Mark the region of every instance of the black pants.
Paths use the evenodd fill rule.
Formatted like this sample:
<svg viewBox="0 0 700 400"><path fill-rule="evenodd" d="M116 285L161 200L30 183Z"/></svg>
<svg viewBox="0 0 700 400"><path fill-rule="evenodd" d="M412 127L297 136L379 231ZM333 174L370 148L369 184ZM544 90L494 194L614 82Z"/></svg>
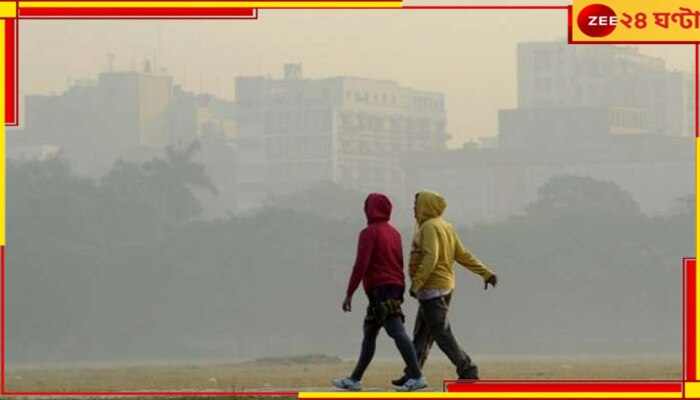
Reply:
<svg viewBox="0 0 700 400"><path fill-rule="evenodd" d="M375 353L377 336L383 326L387 333L393 339L407 367L406 368L407 376L411 378L418 378L422 375L419 366L414 348L409 337L406 332L402 319L399 316L396 316L385 319L383 325L375 321L365 321L363 326L364 336L362 344L361 353L356 366L350 378L360 381L366 369L369 365Z"/></svg>
<svg viewBox="0 0 700 400"><path fill-rule="evenodd" d="M476 378L476 368L467 354L459 345L452 332L448 316L448 311L451 298L451 293L437 298L419 301L419 307L415 323L413 343L420 367L422 368L428 356L434 341L447 356L455 367L458 377L462 379L471 379Z"/></svg>

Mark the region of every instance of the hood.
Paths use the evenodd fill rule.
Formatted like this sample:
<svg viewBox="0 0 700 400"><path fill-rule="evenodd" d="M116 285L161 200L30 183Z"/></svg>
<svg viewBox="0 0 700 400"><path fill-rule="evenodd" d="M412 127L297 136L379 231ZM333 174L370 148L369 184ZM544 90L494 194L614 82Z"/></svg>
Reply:
<svg viewBox="0 0 700 400"><path fill-rule="evenodd" d="M366 199L364 209L368 223L383 221L389 221L392 209L392 205L388 197L380 193L371 193Z"/></svg>
<svg viewBox="0 0 700 400"><path fill-rule="evenodd" d="M422 223L429 219L442 216L447 206L446 200L438 193L431 191L422 191L417 194L416 201L415 215L418 222Z"/></svg>

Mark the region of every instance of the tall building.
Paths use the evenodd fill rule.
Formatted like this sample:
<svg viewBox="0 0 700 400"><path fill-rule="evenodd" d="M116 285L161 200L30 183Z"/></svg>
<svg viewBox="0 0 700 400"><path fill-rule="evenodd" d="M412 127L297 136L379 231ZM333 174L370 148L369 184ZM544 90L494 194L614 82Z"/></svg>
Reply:
<svg viewBox="0 0 700 400"><path fill-rule="evenodd" d="M539 108L607 108L611 110L621 110L644 115L648 133L655 135L691 136L693 132L694 116L693 82L690 73L667 70L663 60L642 54L634 46L573 46L563 42L544 42L519 43L517 50L518 106L520 110Z"/></svg>
<svg viewBox="0 0 700 400"><path fill-rule="evenodd" d="M81 81L71 86L63 93L56 95L28 95L25 100L25 116L22 130L11 133L8 137L8 156L12 157L15 149L32 147L37 148L49 146L58 148L71 163L76 171L83 174L100 175L107 171L116 160L130 151L162 151L170 142L169 133L172 99L172 78L166 75L145 71L107 72L100 73L96 81Z"/></svg>
<svg viewBox="0 0 700 400"><path fill-rule="evenodd" d="M99 74L96 89L97 93L96 116L99 120L99 125L106 130L102 134L119 147L136 147L156 149L164 148L168 142L167 128L168 124L168 109L172 100L172 77L165 75L150 73L148 67L142 72L129 71L125 72L106 72Z"/></svg>
<svg viewBox="0 0 700 400"><path fill-rule="evenodd" d="M8 134L8 158L39 158L55 153L57 149L67 158L78 173L99 176L108 171L119 158L140 161L161 155L167 146L185 146L196 140L202 141L210 136L222 136L228 148L235 137L232 102L219 99L207 94L197 94L183 90L180 86L174 85L171 75L153 72L146 61L142 71L111 71L100 73L95 81L77 81L63 93L56 95L28 95L25 100L25 116L22 129Z"/></svg>
<svg viewBox="0 0 700 400"><path fill-rule="evenodd" d="M444 96L440 93L417 90L401 86L397 82L350 77L335 77L320 79L304 79L300 64L286 64L283 80L259 76L237 78L235 106L237 156L238 205L240 209L251 209L261 205L266 196L291 192L320 181L328 180L349 188L363 191L378 190L401 193L404 182L404 175L400 160L402 154L409 151L444 149L447 137Z"/></svg>
<svg viewBox="0 0 700 400"><path fill-rule="evenodd" d="M538 189L552 177L569 174L590 177L615 183L632 195L645 213L658 214L668 211L677 198L694 192L693 146L694 104L692 81L688 73L667 70L662 60L643 55L634 47L568 45L562 41L518 44L517 93L519 108L499 111L498 147L494 148L467 147L412 159L406 163L409 189L431 187L444 193L451 201L447 213L458 222L495 221L523 213L527 204L537 199Z"/></svg>

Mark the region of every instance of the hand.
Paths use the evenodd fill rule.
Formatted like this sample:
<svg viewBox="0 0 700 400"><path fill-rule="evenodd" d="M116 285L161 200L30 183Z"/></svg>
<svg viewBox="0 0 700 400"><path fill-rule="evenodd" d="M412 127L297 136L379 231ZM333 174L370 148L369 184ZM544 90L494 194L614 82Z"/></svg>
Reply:
<svg viewBox="0 0 700 400"><path fill-rule="evenodd" d="M488 289L488 285L490 284L495 288L497 284L498 280L497 276L495 274L490 277L484 282L484 290L486 290Z"/></svg>
<svg viewBox="0 0 700 400"><path fill-rule="evenodd" d="M352 297L347 295L342 304L342 310L345 312L351 312L351 309Z"/></svg>

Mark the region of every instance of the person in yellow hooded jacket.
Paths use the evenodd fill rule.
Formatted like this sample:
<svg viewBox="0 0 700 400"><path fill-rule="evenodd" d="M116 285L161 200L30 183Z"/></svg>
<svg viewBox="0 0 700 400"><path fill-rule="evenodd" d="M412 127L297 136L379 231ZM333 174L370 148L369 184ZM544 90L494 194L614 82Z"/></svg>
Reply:
<svg viewBox="0 0 700 400"><path fill-rule="evenodd" d="M448 313L452 293L455 287L455 261L472 272L481 276L484 281L484 288L497 285L497 276L463 245L453 226L441 217L447 206L445 198L434 191L421 191L415 196L414 212L417 225L411 248L409 263L409 274L411 281L410 294L420 302L415 324L413 343L420 366L422 369L434 341L456 367L458 379L479 379L477 366L460 346L452 333ZM391 382L398 386L408 379L405 375Z"/></svg>

